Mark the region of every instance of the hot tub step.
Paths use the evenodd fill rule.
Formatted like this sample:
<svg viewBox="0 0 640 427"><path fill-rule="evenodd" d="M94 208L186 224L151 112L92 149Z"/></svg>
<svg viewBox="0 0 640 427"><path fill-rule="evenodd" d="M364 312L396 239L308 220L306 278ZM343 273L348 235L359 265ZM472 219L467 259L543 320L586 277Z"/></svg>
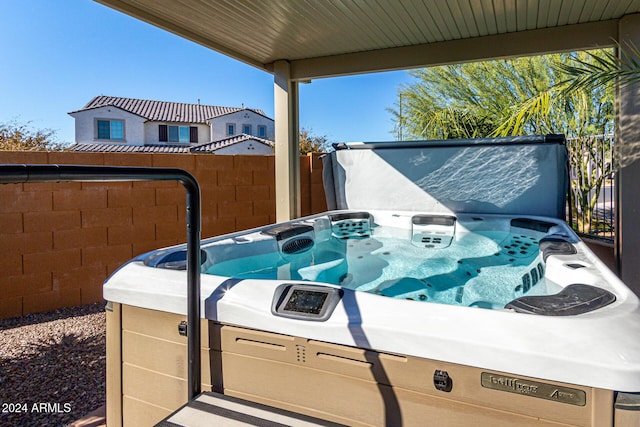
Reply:
<svg viewBox="0 0 640 427"><path fill-rule="evenodd" d="M193 427L223 425L238 425L257 426L342 426L332 422L292 412L212 392L204 392L165 419L157 424L156 427Z"/></svg>

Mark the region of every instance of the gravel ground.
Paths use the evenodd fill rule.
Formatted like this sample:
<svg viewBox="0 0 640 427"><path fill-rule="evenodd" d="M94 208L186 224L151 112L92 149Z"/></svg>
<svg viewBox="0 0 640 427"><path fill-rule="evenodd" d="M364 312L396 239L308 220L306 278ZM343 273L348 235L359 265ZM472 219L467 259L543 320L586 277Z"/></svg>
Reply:
<svg viewBox="0 0 640 427"><path fill-rule="evenodd" d="M104 302L84 306L61 309L53 312L33 314L18 318L0 320L0 426L64 426L103 405L105 400L105 323Z"/></svg>

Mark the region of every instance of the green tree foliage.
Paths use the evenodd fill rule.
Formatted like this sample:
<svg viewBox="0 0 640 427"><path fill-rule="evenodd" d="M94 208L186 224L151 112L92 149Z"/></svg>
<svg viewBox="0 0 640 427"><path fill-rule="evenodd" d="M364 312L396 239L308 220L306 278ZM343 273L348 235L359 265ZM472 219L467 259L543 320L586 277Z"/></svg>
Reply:
<svg viewBox="0 0 640 427"><path fill-rule="evenodd" d="M326 152L329 146L328 139L326 135L316 136L312 134L312 129L300 128L299 140L300 154L306 154L314 152Z"/></svg>
<svg viewBox="0 0 640 427"><path fill-rule="evenodd" d="M405 139L441 139L561 133L572 139L568 149L576 179L572 180L573 194L585 219L583 226L588 233L594 220L592 216L602 183L612 173L612 160L604 157L602 144L608 144L608 139L591 137L613 132L614 109L613 90L604 85L574 86L570 91L567 70L576 64L602 65L612 53L600 50L591 52L569 53L435 67L412 71L415 82L400 88L398 102L392 112L395 118L396 130Z"/></svg>
<svg viewBox="0 0 640 427"><path fill-rule="evenodd" d="M530 133L562 133L571 138L579 138L599 134L613 133L614 104L612 87L598 86L579 88L568 90L569 82L563 67L576 61L594 63L609 53L603 50L595 52L581 52L572 54L552 55L539 58L546 58L546 62L540 65L546 66L546 72L552 77L548 83L548 87L540 89L537 93L519 102L512 108L511 113L500 125L494 133L498 135L520 135Z"/></svg>
<svg viewBox="0 0 640 427"><path fill-rule="evenodd" d="M588 53L560 54L434 67L412 71L414 82L401 88L399 92L402 104L391 110L395 117L396 126L402 126L403 139L444 139L552 133L563 133L569 137L606 133L613 129L613 92L607 88L598 87L567 92L561 90L567 86L567 76L560 66L578 60L591 63L606 55L606 51L595 51Z"/></svg>
<svg viewBox="0 0 640 427"><path fill-rule="evenodd" d="M568 141L567 145L569 158L569 162L572 166L573 174L571 181L571 189L574 205L577 209L575 216L577 230L589 233L596 227L596 221L594 213L601 189L605 181L610 178L614 170L613 158L609 157L612 150L610 139L605 136L593 135L591 136L582 136Z"/></svg>
<svg viewBox="0 0 640 427"><path fill-rule="evenodd" d="M0 150L13 151L58 151L63 149L63 145L55 141L55 131L47 129L33 129L28 124L19 124L14 121L6 124L0 124Z"/></svg>

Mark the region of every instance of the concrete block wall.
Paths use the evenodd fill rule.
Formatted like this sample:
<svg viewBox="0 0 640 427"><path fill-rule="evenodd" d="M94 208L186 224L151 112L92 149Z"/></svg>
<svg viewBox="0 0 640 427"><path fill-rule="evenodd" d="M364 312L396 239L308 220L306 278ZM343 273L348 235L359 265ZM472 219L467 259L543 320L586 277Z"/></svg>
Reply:
<svg viewBox="0 0 640 427"><path fill-rule="evenodd" d="M102 301L102 283L116 268L136 255L155 249L184 242L186 234L185 217L185 189L177 182L127 182L123 183L33 183L0 185L0 319ZM176 167L190 171L200 183L202 195L202 238L269 224L275 222L275 164L273 156L222 156L195 154L76 153L68 152L0 152L0 164L73 164L127 166ZM326 210L322 180L322 167L318 154L301 157L302 216Z"/></svg>

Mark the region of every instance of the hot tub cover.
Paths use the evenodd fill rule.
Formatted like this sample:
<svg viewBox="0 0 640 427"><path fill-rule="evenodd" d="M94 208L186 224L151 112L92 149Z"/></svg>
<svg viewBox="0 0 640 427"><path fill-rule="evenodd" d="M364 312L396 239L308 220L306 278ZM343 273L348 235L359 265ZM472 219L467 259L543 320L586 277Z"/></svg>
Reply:
<svg viewBox="0 0 640 427"><path fill-rule="evenodd" d="M493 214L508 214L537 215L564 219L568 181L567 154L564 135L536 136L483 139L337 144L336 150L323 157L325 192L329 209L389 209L451 213L466 212Z"/></svg>

